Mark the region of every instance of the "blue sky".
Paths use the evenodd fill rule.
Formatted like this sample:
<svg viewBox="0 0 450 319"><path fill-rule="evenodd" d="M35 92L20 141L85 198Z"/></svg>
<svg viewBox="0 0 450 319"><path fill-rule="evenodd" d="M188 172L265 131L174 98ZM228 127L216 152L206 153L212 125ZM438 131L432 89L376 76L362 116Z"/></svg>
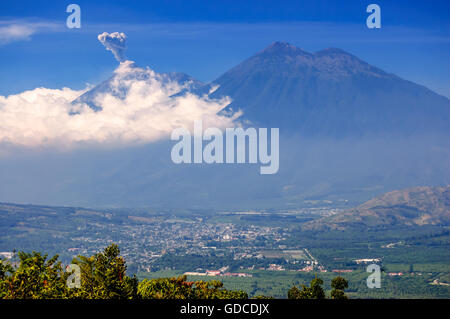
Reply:
<svg viewBox="0 0 450 319"><path fill-rule="evenodd" d="M149 66L159 72L172 71L185 72L205 82L213 80L228 69L275 41L286 41L311 52L329 47L339 47L384 70L429 87L439 93L450 97L450 5L449 1L284 1L95 1L17 1L0 2L0 95L9 95L42 86L52 88L69 87L80 90L87 83L95 84L107 78L117 65L111 53L106 51L97 39L97 33L122 31L128 35L127 57L141 66ZM377 30L369 30L364 23L368 15L365 9L369 3L377 3L381 6L382 28ZM67 15L65 8L70 2L81 5L82 29L68 29L65 25ZM23 27L18 29L10 29L14 25Z"/></svg>

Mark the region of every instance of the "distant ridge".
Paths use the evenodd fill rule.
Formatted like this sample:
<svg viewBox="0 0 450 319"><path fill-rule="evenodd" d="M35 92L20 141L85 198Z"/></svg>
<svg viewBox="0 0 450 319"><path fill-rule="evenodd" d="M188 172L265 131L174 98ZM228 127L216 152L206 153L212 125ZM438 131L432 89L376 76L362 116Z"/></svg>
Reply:
<svg viewBox="0 0 450 319"><path fill-rule="evenodd" d="M443 187L416 187L389 192L368 201L356 208L345 211L332 216L323 218L306 223L303 227L304 231L313 229L318 230L330 229L335 230L344 230L350 228L359 228L363 229L368 228L402 226L412 226L437 225L450 226L450 186Z"/></svg>

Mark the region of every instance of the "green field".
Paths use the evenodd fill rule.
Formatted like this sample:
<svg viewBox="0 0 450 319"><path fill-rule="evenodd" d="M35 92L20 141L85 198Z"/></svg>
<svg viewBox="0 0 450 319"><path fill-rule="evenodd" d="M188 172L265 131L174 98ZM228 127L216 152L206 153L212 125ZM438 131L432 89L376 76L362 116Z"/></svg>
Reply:
<svg viewBox="0 0 450 319"><path fill-rule="evenodd" d="M433 274L425 273L421 275L413 274L406 274L402 276L389 276L385 273L382 273L381 284L381 288L377 289L371 289L367 288L366 281L369 274L362 270L357 270L351 273L340 274L349 281L349 287L346 292L350 298L450 298L450 286L437 285L433 285L432 281L436 278L446 279L449 274L431 273ZM259 295L272 296L276 298L286 298L288 289L294 285L309 284L310 281L317 274L310 271L310 273L287 271L269 271L255 270L246 272L251 273L254 277L237 278L239 277L217 277L195 276L188 276L188 280L192 281L199 280L219 280L223 282L226 289L240 289L246 291L252 297ZM139 279L177 276L183 273L171 270L137 274ZM338 275L335 273L325 272L327 273L318 273L317 275L324 280L324 287L328 294L331 289L330 285L333 278Z"/></svg>
<svg viewBox="0 0 450 319"><path fill-rule="evenodd" d="M263 250L259 252L266 258L283 258L299 260L310 260L310 259L306 254L304 250Z"/></svg>

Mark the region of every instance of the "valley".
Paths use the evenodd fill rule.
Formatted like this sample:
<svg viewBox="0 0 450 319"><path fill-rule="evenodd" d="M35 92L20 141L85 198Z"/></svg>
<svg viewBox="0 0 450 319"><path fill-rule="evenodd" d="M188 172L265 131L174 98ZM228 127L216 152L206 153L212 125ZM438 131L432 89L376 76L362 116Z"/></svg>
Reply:
<svg viewBox="0 0 450 319"><path fill-rule="evenodd" d="M59 254L64 263L70 263L73 256L94 254L111 243L118 244L127 262L128 272L142 278L187 274L190 279L220 279L230 289L245 289L250 294L265 294L280 298L293 283L308 283L315 274L320 274L327 282L338 274L347 277L350 283L349 296L370 298L450 297L450 230L447 221L449 215L448 188L414 188L386 194L360 205L357 209L334 207L329 204L323 206L310 206L291 211L160 212L145 209L88 209L69 207L0 204L0 251L3 258L10 258L16 250L43 251L50 254ZM373 214L396 216L402 203L400 211L416 209L429 217L420 219L429 222L413 223L419 213L402 215L401 223L372 216L369 221L353 215L362 208L377 207ZM379 264L382 268L382 289L369 289L364 284L368 274L366 268L369 263ZM427 193L426 199L414 200ZM374 217L379 223L372 223Z"/></svg>

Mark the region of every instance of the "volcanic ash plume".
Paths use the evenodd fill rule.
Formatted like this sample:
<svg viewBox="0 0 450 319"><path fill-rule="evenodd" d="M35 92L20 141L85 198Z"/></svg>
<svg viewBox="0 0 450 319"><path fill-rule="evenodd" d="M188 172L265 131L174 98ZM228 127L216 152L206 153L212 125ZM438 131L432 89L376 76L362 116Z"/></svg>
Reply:
<svg viewBox="0 0 450 319"><path fill-rule="evenodd" d="M104 32L98 35L98 39L106 48L108 50L112 52L117 61L121 62L125 60L126 40L127 38L125 34L117 32L111 33Z"/></svg>

